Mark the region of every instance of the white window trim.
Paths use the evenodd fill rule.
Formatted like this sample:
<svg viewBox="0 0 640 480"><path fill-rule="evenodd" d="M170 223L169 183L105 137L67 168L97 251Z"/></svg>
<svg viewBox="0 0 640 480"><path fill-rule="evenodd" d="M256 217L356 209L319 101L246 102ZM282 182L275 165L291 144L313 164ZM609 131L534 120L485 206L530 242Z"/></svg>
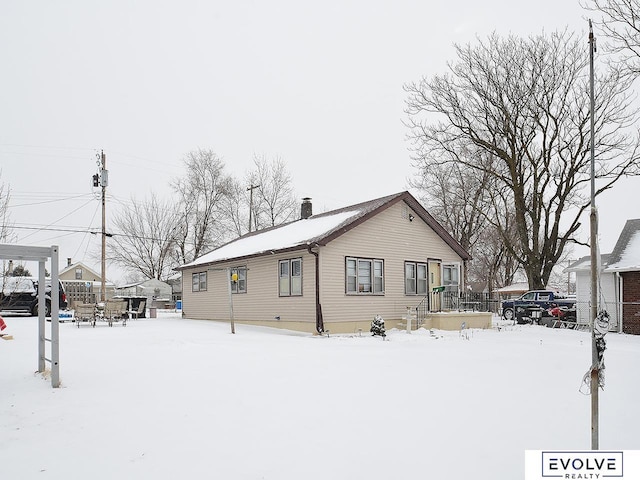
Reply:
<svg viewBox="0 0 640 480"><path fill-rule="evenodd" d="M443 262L441 265L441 274L442 284L445 288L449 290L453 287L456 287L457 290L461 290L461 279L462 275L460 262ZM451 267L455 267L457 274L457 283L445 283L445 276L444 272L446 268L450 268Z"/></svg>

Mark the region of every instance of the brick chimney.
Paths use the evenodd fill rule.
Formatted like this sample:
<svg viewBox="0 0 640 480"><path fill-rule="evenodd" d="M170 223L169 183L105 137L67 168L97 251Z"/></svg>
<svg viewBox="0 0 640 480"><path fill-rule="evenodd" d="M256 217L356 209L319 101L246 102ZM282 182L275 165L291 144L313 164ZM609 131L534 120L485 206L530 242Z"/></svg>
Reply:
<svg viewBox="0 0 640 480"><path fill-rule="evenodd" d="M301 210L301 219L308 219L311 215L312 217L312 207L311 198L309 197L305 197L302 199Z"/></svg>
<svg viewBox="0 0 640 480"><path fill-rule="evenodd" d="M71 257L67 257L67 267L70 267L72 264L72 259Z"/></svg>

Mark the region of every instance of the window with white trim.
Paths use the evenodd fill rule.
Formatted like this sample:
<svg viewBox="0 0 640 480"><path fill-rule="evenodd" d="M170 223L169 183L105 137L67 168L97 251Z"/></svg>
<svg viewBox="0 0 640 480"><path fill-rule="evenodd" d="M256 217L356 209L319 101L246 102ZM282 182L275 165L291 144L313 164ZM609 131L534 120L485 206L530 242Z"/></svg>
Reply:
<svg viewBox="0 0 640 480"><path fill-rule="evenodd" d="M278 269L279 275L279 296L302 296L302 258L295 258L293 259L280 260Z"/></svg>
<svg viewBox="0 0 640 480"><path fill-rule="evenodd" d="M192 274L192 292L207 291L207 271L204 272L198 272Z"/></svg>
<svg viewBox="0 0 640 480"><path fill-rule="evenodd" d="M447 291L457 291L459 288L459 265L455 264L444 264L442 267L443 274L442 279L443 279L442 283L445 287Z"/></svg>
<svg viewBox="0 0 640 480"><path fill-rule="evenodd" d="M347 257L345 263L345 285L347 294L384 294L384 261L381 259L371 259L351 257Z"/></svg>
<svg viewBox="0 0 640 480"><path fill-rule="evenodd" d="M232 293L246 293L247 289L247 270L246 266L241 266L237 267L230 268L230 275L231 289ZM236 281L233 281L233 276L236 275Z"/></svg>
<svg viewBox="0 0 640 480"><path fill-rule="evenodd" d="M405 295L427 295L427 264L425 263L405 261Z"/></svg>

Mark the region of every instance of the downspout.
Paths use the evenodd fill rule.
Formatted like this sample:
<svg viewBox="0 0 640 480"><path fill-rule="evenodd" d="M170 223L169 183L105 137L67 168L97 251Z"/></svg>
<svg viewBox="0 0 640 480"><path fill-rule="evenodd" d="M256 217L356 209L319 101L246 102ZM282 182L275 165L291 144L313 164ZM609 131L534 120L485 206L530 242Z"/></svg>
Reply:
<svg viewBox="0 0 640 480"><path fill-rule="evenodd" d="M321 304L320 301L320 275L319 252L319 246L316 242L312 244L308 245L308 252L315 256L315 299L316 321L316 329L317 333L321 334L324 332L324 328ZM318 248L318 252L315 252L311 249L314 247Z"/></svg>
<svg viewBox="0 0 640 480"><path fill-rule="evenodd" d="M616 282L615 282L617 290L616 294L617 300L617 308L618 324L617 333L623 333L623 314L624 310L623 299L623 278L620 274L620 272L615 272Z"/></svg>

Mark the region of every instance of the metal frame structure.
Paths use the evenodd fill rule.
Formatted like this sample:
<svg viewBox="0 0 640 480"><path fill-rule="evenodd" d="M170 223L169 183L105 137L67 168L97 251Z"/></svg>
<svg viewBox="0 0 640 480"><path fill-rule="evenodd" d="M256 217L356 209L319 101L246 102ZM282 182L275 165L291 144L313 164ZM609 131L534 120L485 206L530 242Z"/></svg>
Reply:
<svg viewBox="0 0 640 480"><path fill-rule="evenodd" d="M0 259L7 260L38 261L39 265L38 284L38 372L44 372L47 360L51 365L51 382L53 388L58 388L60 384L59 365L59 280L58 276L59 262L59 253L58 246L44 247L0 244ZM46 305L45 300L46 287L45 282L45 262L51 258L51 337L46 339L45 322ZM46 341L51 343L51 354L49 358L46 357Z"/></svg>

